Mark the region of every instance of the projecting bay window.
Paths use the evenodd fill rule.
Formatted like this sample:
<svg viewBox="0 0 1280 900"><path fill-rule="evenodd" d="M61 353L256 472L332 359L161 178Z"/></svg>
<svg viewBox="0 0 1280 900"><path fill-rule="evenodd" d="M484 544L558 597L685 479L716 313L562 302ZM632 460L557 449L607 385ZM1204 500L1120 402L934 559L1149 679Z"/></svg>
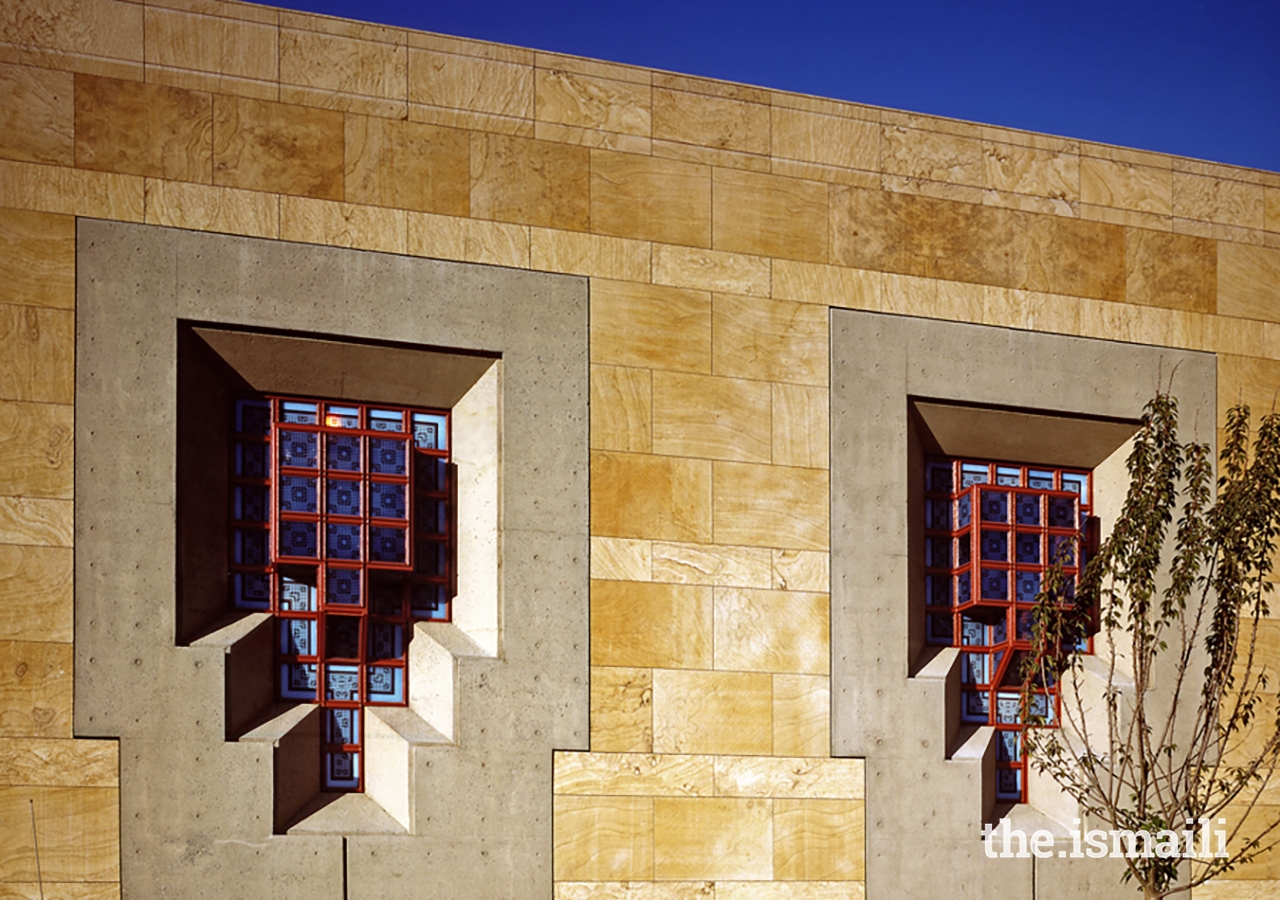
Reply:
<svg viewBox="0 0 1280 900"><path fill-rule="evenodd" d="M321 707L322 790L357 791L363 790L363 710L369 705L408 705L408 643L414 620L450 622L456 587L456 484L449 456L450 413L446 411L269 396L235 400L230 466L231 484L230 596L233 609L271 613L276 622L275 671L277 700L315 702Z"/></svg>
<svg viewBox="0 0 1280 900"><path fill-rule="evenodd" d="M926 640L932 644L961 648L961 717L964 722L993 726L997 732L997 797L1005 801L1026 802L1026 764L1022 744L1022 662L1031 649L1033 610L1047 570L1055 563L1062 565L1069 595L1073 596L1083 563L1079 535L1087 530L1092 506L1092 476L1085 470L1006 464L964 459L931 458L925 464L925 564ZM1040 721L1056 727L1060 710L1056 683L1038 684L1031 696L1029 712Z"/></svg>

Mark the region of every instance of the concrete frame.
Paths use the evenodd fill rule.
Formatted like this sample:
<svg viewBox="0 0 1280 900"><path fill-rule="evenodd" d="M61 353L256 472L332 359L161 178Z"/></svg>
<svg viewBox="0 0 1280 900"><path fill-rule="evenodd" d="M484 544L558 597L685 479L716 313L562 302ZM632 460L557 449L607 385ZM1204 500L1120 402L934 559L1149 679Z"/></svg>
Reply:
<svg viewBox="0 0 1280 900"><path fill-rule="evenodd" d="M552 750L588 747L587 286L584 278L83 219L77 232L76 555L76 735L120 738L122 888L125 896L198 897L212 893L282 898L551 896ZM345 348L377 341L447 366L450 353L481 360L459 391L489 390L489 420L499 423L502 461L494 519L500 522L496 582L500 602L497 633L418 627L415 645L432 649L429 667L456 681L455 733L385 715L378 726L407 746L402 758L411 809L395 810L403 828L335 814L307 833L278 834L272 770L290 741L307 732L311 715L275 722L259 740L228 741L225 669L256 623L213 623L177 643L177 561L178 343L183 321L261 332L299 328ZM348 369L347 397L390 402L400 389L382 373ZM322 385L334 378L310 358L314 377Z"/></svg>
<svg viewBox="0 0 1280 900"><path fill-rule="evenodd" d="M1003 443L989 440L992 430L1021 424L1057 428L1057 440L1043 442L1044 464L1081 465L1077 446L1086 445L1095 464L1124 440L1123 422L1135 420L1159 386L1172 380L1185 424L1195 423L1212 440L1216 411L1216 368L1213 354L845 310L831 311L832 755L867 758L867 892L869 900L898 897L1011 898L1128 897L1133 888L1119 885L1118 869L1101 861L986 859L980 826L995 817L993 729L962 729L958 718L959 656L951 647L938 652L924 646L922 590L922 464L926 446L946 432L947 452L1013 459L1027 443L1012 430ZM982 425L967 436L937 406L967 406ZM1038 813L1019 807L1014 812L1035 823ZM923 843L928 857L945 865L921 865Z"/></svg>

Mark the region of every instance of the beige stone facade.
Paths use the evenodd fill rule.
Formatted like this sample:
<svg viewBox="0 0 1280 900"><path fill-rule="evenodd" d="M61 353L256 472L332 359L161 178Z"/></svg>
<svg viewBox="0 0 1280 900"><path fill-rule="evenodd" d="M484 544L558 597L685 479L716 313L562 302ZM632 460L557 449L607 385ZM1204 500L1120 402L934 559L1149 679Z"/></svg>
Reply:
<svg viewBox="0 0 1280 900"><path fill-rule="evenodd" d="M1280 175L541 52L215 0L0 0L0 897L40 897L30 817L36 812L44 897L83 900L121 896L120 763L116 742L73 737L77 216L587 277L590 284L590 751L558 753L546 787L555 801L546 841L558 900L818 900L864 896L864 762L830 756L830 308L841 308L1215 353L1219 412L1240 400L1270 410L1280 385ZM1280 861L1276 853L1195 894L1201 900L1273 897ZM1280 655L1280 619L1267 629L1267 655ZM1280 797L1256 814L1280 815Z"/></svg>

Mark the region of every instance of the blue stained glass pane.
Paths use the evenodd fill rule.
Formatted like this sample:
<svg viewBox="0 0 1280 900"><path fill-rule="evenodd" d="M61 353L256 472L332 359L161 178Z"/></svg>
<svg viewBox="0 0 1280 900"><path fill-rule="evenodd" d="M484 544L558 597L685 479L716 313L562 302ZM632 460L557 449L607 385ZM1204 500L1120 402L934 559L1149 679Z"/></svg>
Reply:
<svg viewBox="0 0 1280 900"><path fill-rule="evenodd" d="M236 442L235 447L235 463L234 470L237 475L253 478L267 478L267 445L263 443Z"/></svg>
<svg viewBox="0 0 1280 900"><path fill-rule="evenodd" d="M962 717L965 721L986 723L989 718L989 697L987 692L966 691L962 693Z"/></svg>
<svg viewBox="0 0 1280 900"><path fill-rule="evenodd" d="M318 511L317 498L317 480L311 477L290 475L285 475L280 478L278 492L278 500L281 511L305 513L314 513Z"/></svg>
<svg viewBox="0 0 1280 900"><path fill-rule="evenodd" d="M328 513L332 515L359 516L361 503L360 490L360 482L356 481L336 479L329 479L326 483L326 508Z"/></svg>
<svg viewBox="0 0 1280 900"><path fill-rule="evenodd" d="M997 772L996 794L1001 799L1012 799L1016 800L1021 798L1021 779L1022 773L1020 769L1000 768Z"/></svg>
<svg viewBox="0 0 1280 900"><path fill-rule="evenodd" d="M927 468L927 479L926 490L933 492L950 493L952 489L952 468L950 464L930 463Z"/></svg>
<svg viewBox="0 0 1280 900"><path fill-rule="evenodd" d="M312 432L305 432L283 430L279 431L279 453L281 465L306 468L316 468L318 464L318 448L317 435Z"/></svg>
<svg viewBox="0 0 1280 900"><path fill-rule="evenodd" d="M281 576L279 584L279 605L282 610L295 611L315 611L316 607L315 597L316 591L314 586L306 582L285 576Z"/></svg>
<svg viewBox="0 0 1280 900"><path fill-rule="evenodd" d="M359 743L359 711L355 709L339 708L325 709L326 729L325 741L332 744L351 745Z"/></svg>
<svg viewBox="0 0 1280 900"><path fill-rule="evenodd" d="M981 576L982 590L981 595L983 599L992 600L1008 600L1008 571L1001 569L991 569L983 567Z"/></svg>
<svg viewBox="0 0 1280 900"><path fill-rule="evenodd" d="M281 555L287 556L313 558L317 556L317 525L312 522L298 522L286 521L279 524L279 551Z"/></svg>
<svg viewBox="0 0 1280 900"><path fill-rule="evenodd" d="M258 486L248 486L236 485L234 492L234 508L233 515L235 520L242 521L264 522L268 520L267 499L267 488Z"/></svg>
<svg viewBox="0 0 1280 900"><path fill-rule="evenodd" d="M360 438L355 436L337 435L327 435L326 440L327 455L326 466L329 470L348 471L359 471L361 467L360 460Z"/></svg>
<svg viewBox="0 0 1280 900"><path fill-rule="evenodd" d="M233 586L234 604L235 608L263 610L269 608L270 593L268 575L260 573L236 573L233 577Z"/></svg>
<svg viewBox="0 0 1280 900"><path fill-rule="evenodd" d="M1066 535L1049 535L1049 563L1069 566L1074 564L1074 537Z"/></svg>
<svg viewBox="0 0 1280 900"><path fill-rule="evenodd" d="M972 504L971 495L966 493L960 496L957 500L957 527L963 527L969 525L972 519Z"/></svg>
<svg viewBox="0 0 1280 900"><path fill-rule="evenodd" d="M1019 732L1014 730L998 730L997 735L997 760L1004 762L1015 762L1021 760L1021 736Z"/></svg>
<svg viewBox="0 0 1280 900"><path fill-rule="evenodd" d="M1030 641L1033 635L1034 614L1031 610L1018 612L1017 623L1017 636L1019 640L1023 640Z"/></svg>
<svg viewBox="0 0 1280 900"><path fill-rule="evenodd" d="M296 424L317 424L317 404L293 401L284 401L282 405L282 422Z"/></svg>
<svg viewBox="0 0 1280 900"><path fill-rule="evenodd" d="M1040 591L1041 577L1038 572L1019 571L1016 575L1016 601L1027 603L1034 602L1035 598Z"/></svg>
<svg viewBox="0 0 1280 900"><path fill-rule="evenodd" d="M368 670L368 692L370 701L387 703L403 701L403 669L399 667L371 666Z"/></svg>
<svg viewBox="0 0 1280 900"><path fill-rule="evenodd" d="M360 701L359 667L354 665L327 665L325 673L326 685L326 699L337 701L348 701L355 702Z"/></svg>
<svg viewBox="0 0 1280 900"><path fill-rule="evenodd" d="M325 657L330 658L354 659L359 657L360 639L360 619L354 616L336 615L327 615L326 619L325 636Z"/></svg>
<svg viewBox="0 0 1280 900"><path fill-rule="evenodd" d="M1016 500L1016 520L1019 525L1040 525L1040 495L1018 493Z"/></svg>
<svg viewBox="0 0 1280 900"><path fill-rule="evenodd" d="M948 500L925 500L925 527L934 530L946 530L950 528L950 504Z"/></svg>
<svg viewBox="0 0 1280 900"><path fill-rule="evenodd" d="M407 534L406 529L393 527L373 526L370 530L370 546L369 550L370 560L378 562L401 563L406 562Z"/></svg>
<svg viewBox="0 0 1280 900"><path fill-rule="evenodd" d="M415 618L444 621L448 619L449 608L446 588L442 585L430 584L413 585L411 593L411 613Z"/></svg>
<svg viewBox="0 0 1280 900"><path fill-rule="evenodd" d="M378 431L400 432L404 430L404 415L401 411L372 409L369 412L369 429Z"/></svg>
<svg viewBox="0 0 1280 900"><path fill-rule="evenodd" d="M956 593L957 603L962 604L968 602L972 599L971 592L971 578L970 573L966 571L959 574L956 581Z"/></svg>
<svg viewBox="0 0 1280 900"><path fill-rule="evenodd" d="M331 524L327 525L327 534L326 547L327 557L332 559L355 560L360 559L361 549L360 543L361 538L359 525L349 524Z"/></svg>
<svg viewBox="0 0 1280 900"><path fill-rule="evenodd" d="M1062 497L1049 497L1048 502L1048 522L1051 527L1064 528L1075 527L1075 508L1076 502L1074 498Z"/></svg>
<svg viewBox="0 0 1280 900"><path fill-rule="evenodd" d="M1021 472L1019 468L999 466L996 471L996 482L998 485L1011 486L1019 486L1021 483Z"/></svg>
<svg viewBox="0 0 1280 900"><path fill-rule="evenodd" d="M1032 488L1043 490L1050 490L1054 489L1054 477L1052 471L1038 470L1029 470L1028 475L1028 486Z"/></svg>
<svg viewBox="0 0 1280 900"><path fill-rule="evenodd" d="M289 663L281 666L281 683L280 692L283 699L292 699L315 700L317 685L317 666L313 663Z"/></svg>
<svg viewBox="0 0 1280 900"><path fill-rule="evenodd" d="M950 576L930 574L925 576L925 584L926 604L934 606L949 606L951 601L950 592Z"/></svg>
<svg viewBox="0 0 1280 900"><path fill-rule="evenodd" d="M369 629L369 652L372 659L383 660L403 658L402 628L398 624L382 622L372 622Z"/></svg>
<svg viewBox="0 0 1280 900"><path fill-rule="evenodd" d="M354 752L342 751L325 752L325 787L331 789L340 789L355 788L359 786L359 754Z"/></svg>
<svg viewBox="0 0 1280 900"><path fill-rule="evenodd" d="M926 616L928 640L933 643L951 644L953 637L953 622L951 614L929 614Z"/></svg>
<svg viewBox="0 0 1280 900"><path fill-rule="evenodd" d="M406 485L374 482L370 487L370 514L374 517L403 519L407 518L406 493Z"/></svg>
<svg viewBox="0 0 1280 900"><path fill-rule="evenodd" d="M1020 715L1020 695L1015 693L1009 693L999 692L996 697L996 722L1003 724L1018 724Z"/></svg>
<svg viewBox="0 0 1280 900"><path fill-rule="evenodd" d="M304 618L288 618L280 620L280 652L285 655L292 656L312 656L316 654L316 623L314 619Z"/></svg>
<svg viewBox="0 0 1280 900"><path fill-rule="evenodd" d="M1018 563L1036 564L1040 562L1041 543L1039 533L1018 533L1016 537L1016 559Z"/></svg>
<svg viewBox="0 0 1280 900"><path fill-rule="evenodd" d="M407 473L407 446L405 441L386 438L370 438L370 460L369 471L375 474L392 475L402 475Z"/></svg>
<svg viewBox="0 0 1280 900"><path fill-rule="evenodd" d="M966 463L961 464L961 489L969 487L974 484L985 483L989 483L989 478L988 467L985 465Z"/></svg>
<svg viewBox="0 0 1280 900"><path fill-rule="evenodd" d="M981 534L981 559L991 561L1008 561L1008 533L1003 531L994 531L984 529Z"/></svg>
<svg viewBox="0 0 1280 900"><path fill-rule="evenodd" d="M359 570L351 569L343 569L328 567L326 581L326 602L347 605L359 605L361 601L361 575Z"/></svg>
<svg viewBox="0 0 1280 900"><path fill-rule="evenodd" d="M233 558L235 562L243 565L256 566L267 565L267 539L265 531L253 529L236 529L233 534Z"/></svg>
<svg viewBox="0 0 1280 900"><path fill-rule="evenodd" d="M982 490L981 495L981 518L982 522L1003 523L1008 522L1008 492L1000 491Z"/></svg>
<svg viewBox="0 0 1280 900"><path fill-rule="evenodd" d="M267 434L270 429L271 418L270 407L267 402L258 400L242 400L236 401L236 431L245 434Z"/></svg>

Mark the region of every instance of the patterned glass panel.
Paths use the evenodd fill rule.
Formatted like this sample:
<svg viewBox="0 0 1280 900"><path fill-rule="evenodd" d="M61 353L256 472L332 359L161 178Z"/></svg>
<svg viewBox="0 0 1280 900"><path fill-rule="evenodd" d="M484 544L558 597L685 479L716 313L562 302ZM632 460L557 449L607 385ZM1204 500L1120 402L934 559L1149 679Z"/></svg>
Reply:
<svg viewBox="0 0 1280 900"><path fill-rule="evenodd" d="M377 703L395 703L403 700L403 668L386 666L370 666L368 672L368 689L369 701Z"/></svg>
<svg viewBox="0 0 1280 900"><path fill-rule="evenodd" d="M1041 560L1041 541L1039 533L1018 532L1016 538L1016 562L1026 564L1038 564Z"/></svg>
<svg viewBox="0 0 1280 900"><path fill-rule="evenodd" d="M361 483L357 481L333 478L327 481L326 490L326 511L331 515L350 516L354 517L361 515L361 502L360 489Z"/></svg>
<svg viewBox="0 0 1280 900"><path fill-rule="evenodd" d="M317 665L313 663L294 663L281 666L281 679L280 692L282 699L315 700L317 688Z"/></svg>
<svg viewBox="0 0 1280 900"><path fill-rule="evenodd" d="M233 575L234 606L239 609L248 609L259 610L268 609L270 605L270 582L267 574L257 573L237 573Z"/></svg>
<svg viewBox="0 0 1280 900"><path fill-rule="evenodd" d="M282 610L301 612L316 611L315 599L316 591L314 586L302 581L281 574L279 581L279 603Z"/></svg>
<svg viewBox="0 0 1280 900"><path fill-rule="evenodd" d="M318 550L317 525L312 522L304 522L284 521L279 524L279 549L280 555L305 558L313 558L317 556Z"/></svg>
<svg viewBox="0 0 1280 900"><path fill-rule="evenodd" d="M318 464L318 442L316 433L296 431L281 430L279 434L280 462L282 466L302 468L316 468Z"/></svg>
<svg viewBox="0 0 1280 900"><path fill-rule="evenodd" d="M383 518L406 519L407 515L406 496L407 486L400 484L375 482L370 485L370 512L373 517Z"/></svg>
<svg viewBox="0 0 1280 900"><path fill-rule="evenodd" d="M407 531L403 528L372 526L370 530L370 542L369 553L371 561L378 562L404 563L406 559L407 545Z"/></svg>
<svg viewBox="0 0 1280 900"><path fill-rule="evenodd" d="M983 529L981 533L981 551L982 559L988 561L1008 561L1008 533L1004 531L998 531Z"/></svg>
<svg viewBox="0 0 1280 900"><path fill-rule="evenodd" d="M1008 600L1008 571L1003 569L994 569L983 567L982 572L982 599L987 600Z"/></svg>
<svg viewBox="0 0 1280 900"><path fill-rule="evenodd" d="M350 524L328 524L327 529L327 557L331 559L346 560L357 560L361 558L361 526Z"/></svg>
<svg viewBox="0 0 1280 900"><path fill-rule="evenodd" d="M385 438L370 438L370 471L375 474L384 475L404 475L407 471L407 446L404 441Z"/></svg>
<svg viewBox="0 0 1280 900"><path fill-rule="evenodd" d="M250 478L263 478L267 477L268 464L267 459L267 445L263 443L236 443L235 450L234 474Z"/></svg>
<svg viewBox="0 0 1280 900"><path fill-rule="evenodd" d="M327 571L326 584L326 602L331 603L356 606L361 605L361 573L359 569L352 569L329 567Z"/></svg>
<svg viewBox="0 0 1280 900"><path fill-rule="evenodd" d="M326 439L327 447L326 467L331 470L355 472L361 469L360 437L341 435L328 435Z"/></svg>
<svg viewBox="0 0 1280 900"><path fill-rule="evenodd" d="M1075 517L1075 499L1066 497L1048 497L1048 518L1050 527L1061 528L1074 528L1076 524Z"/></svg>
<svg viewBox="0 0 1280 900"><path fill-rule="evenodd" d="M332 701L359 702L361 693L360 688L359 667L354 665L327 664L325 674L325 691L326 699Z"/></svg>
<svg viewBox="0 0 1280 900"><path fill-rule="evenodd" d="M449 616L449 599L447 590L444 585L430 584L416 584L411 590L411 607L412 613L415 617L424 619L446 621Z"/></svg>
<svg viewBox="0 0 1280 900"><path fill-rule="evenodd" d="M1018 524L1035 526L1040 524L1040 495L1036 495L1017 493L1016 520Z"/></svg>
<svg viewBox="0 0 1280 900"><path fill-rule="evenodd" d="M1008 492L1003 491L983 490L981 494L981 520L985 523L1004 523L1008 521Z"/></svg>
<svg viewBox="0 0 1280 900"><path fill-rule="evenodd" d="M285 512L314 513L318 511L317 487L317 480L313 477L289 475L282 475L279 480L280 484L278 501L280 510Z"/></svg>
<svg viewBox="0 0 1280 900"><path fill-rule="evenodd" d="M1016 598L1018 602L1027 603L1033 603L1040 590L1041 578L1040 572L1021 571L1016 574Z"/></svg>

